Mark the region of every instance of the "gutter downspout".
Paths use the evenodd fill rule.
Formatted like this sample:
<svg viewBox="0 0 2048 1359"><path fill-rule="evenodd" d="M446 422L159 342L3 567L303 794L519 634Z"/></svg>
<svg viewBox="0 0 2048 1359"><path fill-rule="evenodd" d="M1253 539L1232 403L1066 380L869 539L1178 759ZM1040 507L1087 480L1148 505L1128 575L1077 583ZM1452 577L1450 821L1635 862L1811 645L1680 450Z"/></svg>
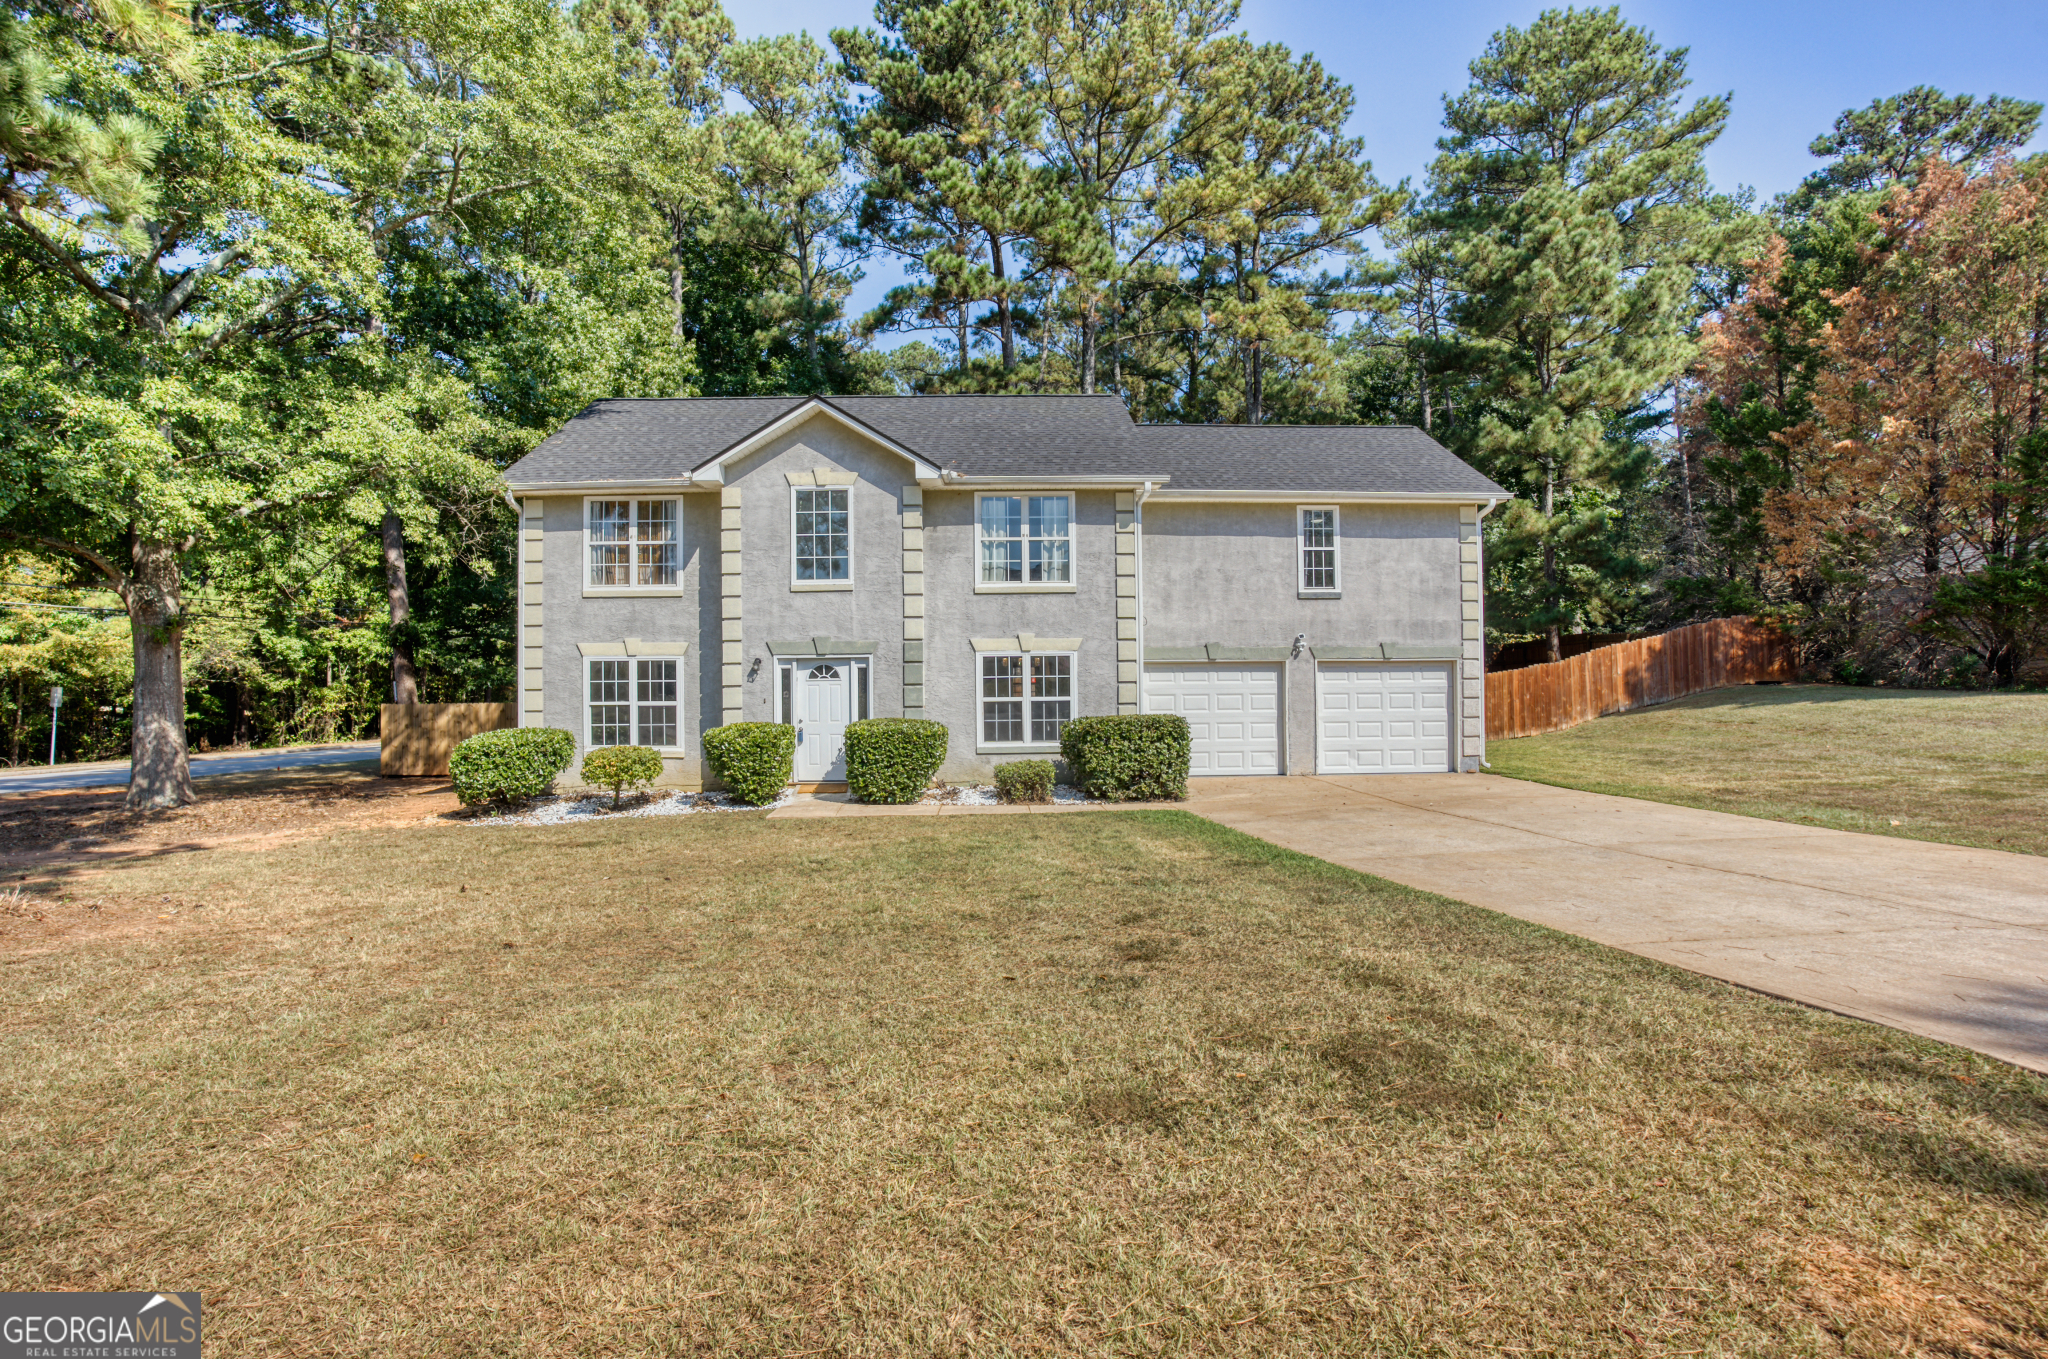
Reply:
<svg viewBox="0 0 2048 1359"><path fill-rule="evenodd" d="M1134 532L1136 539L1136 651L1137 663L1138 711L1141 715L1147 711L1147 702L1145 694L1145 637L1146 627L1143 505L1157 487L1153 480L1143 482L1134 501Z"/></svg>
<svg viewBox="0 0 2048 1359"><path fill-rule="evenodd" d="M524 650L521 645L525 623L524 598L524 576L523 509L509 488L504 489L504 499L514 515L515 618L513 642L515 727L524 726Z"/></svg>
<svg viewBox="0 0 2048 1359"><path fill-rule="evenodd" d="M1482 728L1480 766L1484 771L1492 768L1485 756L1486 743L1485 730L1484 687L1486 673L1484 654L1484 555L1483 531L1479 540L1480 564L1481 657ZM1482 526L1486 517L1502 502L1498 498L1486 502L1477 517Z"/></svg>

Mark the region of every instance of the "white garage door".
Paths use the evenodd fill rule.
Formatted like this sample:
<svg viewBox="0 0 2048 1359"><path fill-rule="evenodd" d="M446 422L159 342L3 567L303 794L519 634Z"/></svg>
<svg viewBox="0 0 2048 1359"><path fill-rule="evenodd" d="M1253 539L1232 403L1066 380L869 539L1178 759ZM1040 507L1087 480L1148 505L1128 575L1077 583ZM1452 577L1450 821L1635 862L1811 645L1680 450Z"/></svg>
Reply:
<svg viewBox="0 0 2048 1359"><path fill-rule="evenodd" d="M1318 772L1325 774L1424 772L1444 772L1450 770L1451 666L1444 664L1324 664L1318 670Z"/></svg>
<svg viewBox="0 0 2048 1359"><path fill-rule="evenodd" d="M1271 665L1192 664L1170 665L1149 664L1145 671L1146 711L1154 713L1178 713L1189 721L1191 741L1191 775L1250 775L1279 773L1280 666Z"/></svg>

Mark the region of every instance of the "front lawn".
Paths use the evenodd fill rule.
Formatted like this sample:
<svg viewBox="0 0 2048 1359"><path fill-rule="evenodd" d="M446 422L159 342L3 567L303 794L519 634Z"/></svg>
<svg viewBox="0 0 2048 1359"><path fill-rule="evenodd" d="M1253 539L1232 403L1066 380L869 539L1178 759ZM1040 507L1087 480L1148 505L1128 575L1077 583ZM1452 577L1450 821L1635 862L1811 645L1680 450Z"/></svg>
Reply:
<svg viewBox="0 0 2048 1359"><path fill-rule="evenodd" d="M2048 1354L2048 1082L1941 1044L1799 1008L1286 852L1177 812L1084 812L1047 816L776 821L745 813L570 827L352 830L279 848L165 856L39 887L0 914L5 971L0 1289L200 1288L215 1355L1817 1355Z"/></svg>
<svg viewBox="0 0 2048 1359"><path fill-rule="evenodd" d="M1843 686L1790 685L1733 687L1580 725L1561 733L1488 743L1488 759L1495 772L1555 785L1832 828L2048 855L2048 695L1896 690Z"/></svg>

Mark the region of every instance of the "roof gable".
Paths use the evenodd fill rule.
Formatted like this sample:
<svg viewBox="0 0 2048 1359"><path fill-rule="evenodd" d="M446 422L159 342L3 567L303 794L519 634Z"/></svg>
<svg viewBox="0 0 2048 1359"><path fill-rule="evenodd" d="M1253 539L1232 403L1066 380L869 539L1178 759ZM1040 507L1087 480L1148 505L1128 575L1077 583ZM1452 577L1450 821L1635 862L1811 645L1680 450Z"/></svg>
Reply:
<svg viewBox="0 0 2048 1359"><path fill-rule="evenodd" d="M708 483L722 482L729 467L762 450L774 441L814 420L824 420L851 431L910 462L916 479L920 481L936 481L940 476L940 469L911 449L838 407L836 403L820 398L803 398L795 406L724 449L706 458L691 468L692 479Z"/></svg>

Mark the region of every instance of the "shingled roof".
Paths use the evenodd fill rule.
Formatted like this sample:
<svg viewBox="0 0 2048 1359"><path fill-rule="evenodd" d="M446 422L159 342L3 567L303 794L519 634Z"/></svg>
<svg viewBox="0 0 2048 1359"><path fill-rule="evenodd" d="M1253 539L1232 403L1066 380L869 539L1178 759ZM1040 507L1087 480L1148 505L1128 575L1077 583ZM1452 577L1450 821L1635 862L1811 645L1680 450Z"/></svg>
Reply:
<svg viewBox="0 0 2048 1359"><path fill-rule="evenodd" d="M1489 499L1508 494L1420 431L1406 426L1302 426L1136 425L1115 395L941 395L937 396L839 396L815 399L937 467L972 478L1126 477L1159 481L1173 491L1387 494ZM515 490L680 482L815 398L784 397L605 400L593 403L506 472Z"/></svg>

